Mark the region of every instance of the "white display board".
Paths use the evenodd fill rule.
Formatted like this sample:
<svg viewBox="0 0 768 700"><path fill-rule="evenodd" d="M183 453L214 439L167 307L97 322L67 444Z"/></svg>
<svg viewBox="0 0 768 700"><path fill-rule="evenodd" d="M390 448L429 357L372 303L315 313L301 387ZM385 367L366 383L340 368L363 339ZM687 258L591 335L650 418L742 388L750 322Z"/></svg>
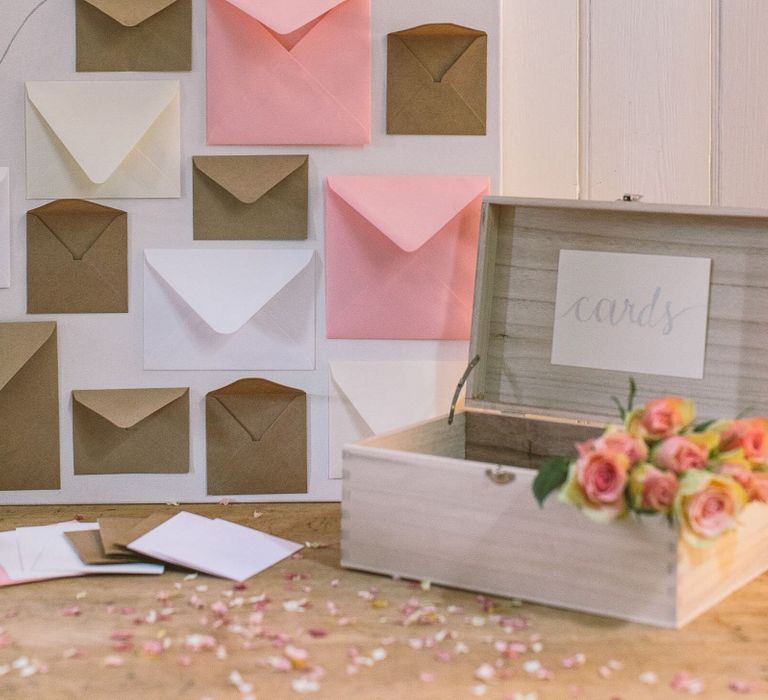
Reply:
<svg viewBox="0 0 768 700"><path fill-rule="evenodd" d="M327 341L325 331L324 272L324 181L328 175L490 175L496 193L500 178L500 0L419 0L373 0L373 142L367 147L207 147L205 143L205 1L194 1L193 72L165 74L75 73L75 0L47 0L25 25L0 68L0 165L11 168L12 260L12 288L0 290L0 321L56 320L58 324L60 375L61 489L56 491L0 492L0 504L132 502L215 502L222 498L206 496L205 449L205 393L244 377L260 377L305 390L310 398L310 468L308 493L290 500L329 501L341 499L341 481L329 478L328 401L329 361L402 360L412 361L465 360L468 348L466 342L396 341ZM121 79L172 78L182 81L182 198L162 200L100 200L104 204L129 212L130 278L130 313L126 315L26 316L26 211L45 202L26 199L24 141L25 82L39 80L108 80ZM143 366L143 257L145 248L299 248L317 251L317 359L314 371L254 372L208 371L144 371ZM448 22L484 30L489 35L488 136L387 136L385 132L386 96L386 34L432 22ZM190 473L183 475L74 476L72 441L72 389L190 386L192 454ZM297 154L310 153L310 234L307 242L205 242L192 240L192 156L202 154ZM7 0L0 4L0 55L20 23L39 0ZM284 501L286 496L232 496L237 501Z"/></svg>

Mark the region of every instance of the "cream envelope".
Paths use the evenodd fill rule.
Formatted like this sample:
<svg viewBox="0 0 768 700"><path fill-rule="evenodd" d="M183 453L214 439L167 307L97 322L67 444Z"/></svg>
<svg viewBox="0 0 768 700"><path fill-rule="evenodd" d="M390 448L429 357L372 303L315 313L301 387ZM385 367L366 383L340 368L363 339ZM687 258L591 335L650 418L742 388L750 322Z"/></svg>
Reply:
<svg viewBox="0 0 768 700"><path fill-rule="evenodd" d="M484 177L388 176L328 177L326 207L327 321L329 338L374 339L420 339L463 340L469 339L482 199L489 190L490 180Z"/></svg>
<svg viewBox="0 0 768 700"><path fill-rule="evenodd" d="M26 138L27 162L27 196L31 199L81 198L175 198L180 196L180 89L178 81L153 80L149 81L113 81L27 82Z"/></svg>
<svg viewBox="0 0 768 700"><path fill-rule="evenodd" d="M315 367L315 302L314 251L303 249L190 249L168 250L145 250L144 291L144 336L145 370L246 370L263 369L286 370L309 370Z"/></svg>
<svg viewBox="0 0 768 700"><path fill-rule="evenodd" d="M352 361L348 362L331 362L330 367L330 394L329 417L330 451L330 478L342 478L342 448L347 444L449 413L454 394L467 362L437 361Z"/></svg>
<svg viewBox="0 0 768 700"><path fill-rule="evenodd" d="M11 248L10 244L11 232L10 197L10 179L9 170L6 166L0 169L0 288L9 288L11 280Z"/></svg>
<svg viewBox="0 0 768 700"><path fill-rule="evenodd" d="M370 0L207 0L207 116L208 144L293 144L362 145L371 142L371 53Z"/></svg>

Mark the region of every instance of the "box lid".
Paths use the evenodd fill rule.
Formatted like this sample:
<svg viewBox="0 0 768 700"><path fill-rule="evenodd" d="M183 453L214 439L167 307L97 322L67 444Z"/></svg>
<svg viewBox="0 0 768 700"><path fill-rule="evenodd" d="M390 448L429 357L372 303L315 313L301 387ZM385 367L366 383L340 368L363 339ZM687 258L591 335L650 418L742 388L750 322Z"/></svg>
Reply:
<svg viewBox="0 0 768 700"><path fill-rule="evenodd" d="M695 399L700 418L733 417L744 411L768 416L768 211L642 204L638 202L593 202L489 197L484 204L469 358L481 358L468 379L466 404L470 407L599 423L619 420L611 396L626 397L630 375L638 384L638 402L673 393ZM559 365L551 362L560 251L569 250L707 258L712 260L708 324L703 380Z"/></svg>

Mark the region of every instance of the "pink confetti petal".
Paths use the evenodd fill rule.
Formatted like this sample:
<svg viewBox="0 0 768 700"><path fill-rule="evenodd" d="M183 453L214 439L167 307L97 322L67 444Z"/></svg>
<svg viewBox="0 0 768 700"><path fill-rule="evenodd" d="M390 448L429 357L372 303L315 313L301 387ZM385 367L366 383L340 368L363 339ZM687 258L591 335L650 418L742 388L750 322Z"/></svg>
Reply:
<svg viewBox="0 0 768 700"><path fill-rule="evenodd" d="M75 617L81 615L81 610L79 606L74 606L63 609L60 613L64 616L68 616Z"/></svg>
<svg viewBox="0 0 768 700"><path fill-rule="evenodd" d="M125 662L124 657L115 655L105 657L104 662L103 661L105 667L113 668L123 666Z"/></svg>

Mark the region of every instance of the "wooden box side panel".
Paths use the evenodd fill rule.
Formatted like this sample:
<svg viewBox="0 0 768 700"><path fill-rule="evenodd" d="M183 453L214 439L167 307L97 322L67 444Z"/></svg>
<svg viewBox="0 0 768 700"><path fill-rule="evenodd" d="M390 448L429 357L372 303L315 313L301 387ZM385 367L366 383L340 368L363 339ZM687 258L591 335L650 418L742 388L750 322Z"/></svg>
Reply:
<svg viewBox="0 0 768 700"><path fill-rule="evenodd" d="M466 413L462 411L455 414L454 423L449 425L447 416L427 421L396 431L369 438L358 444L373 448L400 451L439 457L447 457L455 459L466 459L465 443Z"/></svg>
<svg viewBox="0 0 768 700"><path fill-rule="evenodd" d="M440 584L506 596L672 628L676 622L676 581L677 533L661 520L629 520L609 526L593 523L574 508L551 499L540 510L531 493L533 470L513 468L514 482L504 485L495 484L486 476L487 464L395 452L357 445L346 450L342 526L342 564L347 567L417 579L427 579Z"/></svg>
<svg viewBox="0 0 768 700"><path fill-rule="evenodd" d="M725 536L709 548L697 549L681 541L679 546L678 595L678 625L682 626L768 570L768 505L753 502L747 507L740 518L739 528Z"/></svg>
<svg viewBox="0 0 768 700"><path fill-rule="evenodd" d="M704 381L647 375L640 377L641 400L673 393L694 398L704 418L736 415L747 407L758 413L768 413L768 358L762 351L768 339L768 278L764 273L768 260L768 219L713 215L690 212L663 213L638 205L627 205L624 210L568 206L564 201L560 207L514 203L486 203L473 322L473 347L482 358L470 381L467 405L482 408L505 407L507 411L599 420L616 419L610 395L625 396L629 373L551 365L551 355L559 253L562 249L709 258L713 260L710 309Z"/></svg>

